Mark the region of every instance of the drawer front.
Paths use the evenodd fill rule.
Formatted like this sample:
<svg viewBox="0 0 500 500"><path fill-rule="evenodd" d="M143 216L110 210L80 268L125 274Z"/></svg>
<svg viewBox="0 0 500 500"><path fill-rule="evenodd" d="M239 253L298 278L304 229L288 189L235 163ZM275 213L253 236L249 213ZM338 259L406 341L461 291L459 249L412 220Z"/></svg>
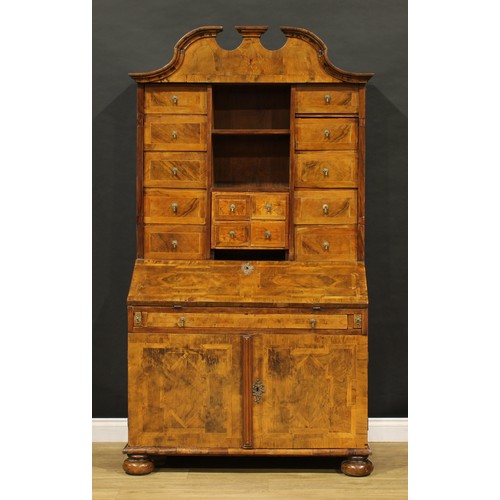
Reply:
<svg viewBox="0 0 500 500"><path fill-rule="evenodd" d="M349 151L332 151L305 153L297 153L295 157L296 166L295 173L295 186L300 187L323 188L334 188L357 187L358 158L357 151L351 150Z"/></svg>
<svg viewBox="0 0 500 500"><path fill-rule="evenodd" d="M212 240L212 246L215 248L225 248L244 247L248 247L250 234L249 227L249 223L242 222L213 223L212 227L213 229Z"/></svg>
<svg viewBox="0 0 500 500"><path fill-rule="evenodd" d="M201 190L173 190L154 188L146 188L144 199L144 223L150 223L183 224L204 224L206 217L206 204L207 206L206 192Z"/></svg>
<svg viewBox="0 0 500 500"><path fill-rule="evenodd" d="M294 207L295 209L295 224L357 224L357 190L349 190L337 189L328 191L318 190L296 190Z"/></svg>
<svg viewBox="0 0 500 500"><path fill-rule="evenodd" d="M155 85L147 85L145 89L145 99L144 103L145 113L176 114L207 114L207 97L206 88L201 86L164 85L153 84Z"/></svg>
<svg viewBox="0 0 500 500"><path fill-rule="evenodd" d="M320 150L343 149L357 149L358 145L358 128L357 119L353 118L296 118L295 143L296 150Z"/></svg>
<svg viewBox="0 0 500 500"><path fill-rule="evenodd" d="M254 248L288 248L288 226L287 222L273 221L257 221L251 223L250 246Z"/></svg>
<svg viewBox="0 0 500 500"><path fill-rule="evenodd" d="M242 194L234 195L236 194L224 194L212 192L213 214L213 220L249 220L250 216L250 197Z"/></svg>
<svg viewBox="0 0 500 500"><path fill-rule="evenodd" d="M288 213L288 194L266 193L252 194L252 220L258 219L269 220L286 220Z"/></svg>
<svg viewBox="0 0 500 500"><path fill-rule="evenodd" d="M295 240L296 260L309 261L320 261L324 260L333 261L353 261L357 260L357 225L340 227L332 226L304 226L295 228Z"/></svg>
<svg viewBox="0 0 500 500"><path fill-rule="evenodd" d="M145 225L144 230L144 257L154 259L201 259L205 257L206 239L206 226L200 226L183 225L177 226L153 225Z"/></svg>
<svg viewBox="0 0 500 500"><path fill-rule="evenodd" d="M206 153L198 152L146 152L144 156L144 187L151 187L194 188L205 188L207 183Z"/></svg>
<svg viewBox="0 0 500 500"><path fill-rule="evenodd" d="M207 117L203 115L145 115L144 132L144 150L189 151L205 151L207 148Z"/></svg>
<svg viewBox="0 0 500 500"><path fill-rule="evenodd" d="M314 85L302 86L298 85L296 92L296 113L323 113L327 114L344 113L354 114L359 112L359 98L358 89L349 87L321 85Z"/></svg>
<svg viewBox="0 0 500 500"><path fill-rule="evenodd" d="M284 313L280 314L272 313L240 313L214 312L210 313L176 312L142 312L140 327L177 329L181 331L196 328L267 329L335 330L345 330L353 327L353 314L316 314Z"/></svg>

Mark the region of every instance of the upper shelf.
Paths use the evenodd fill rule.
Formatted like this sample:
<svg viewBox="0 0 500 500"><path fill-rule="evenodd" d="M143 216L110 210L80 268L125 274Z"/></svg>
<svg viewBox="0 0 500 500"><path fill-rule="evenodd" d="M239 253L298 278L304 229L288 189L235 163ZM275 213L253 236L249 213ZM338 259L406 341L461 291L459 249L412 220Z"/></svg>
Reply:
<svg viewBox="0 0 500 500"><path fill-rule="evenodd" d="M155 71L129 74L137 83L162 82L187 83L312 83L316 82L331 83L347 82L356 83L365 83L374 75L370 73L353 73L342 70L333 65L327 55L327 47L321 39L306 29L291 27L280 27L287 38L284 46L277 50L269 50L261 44L260 37L268 30L267 26L235 26L236 30L242 35L242 42L236 49L228 50L221 48L216 40L216 35L224 29L220 26L204 26L187 33L175 46L173 58L167 65Z"/></svg>

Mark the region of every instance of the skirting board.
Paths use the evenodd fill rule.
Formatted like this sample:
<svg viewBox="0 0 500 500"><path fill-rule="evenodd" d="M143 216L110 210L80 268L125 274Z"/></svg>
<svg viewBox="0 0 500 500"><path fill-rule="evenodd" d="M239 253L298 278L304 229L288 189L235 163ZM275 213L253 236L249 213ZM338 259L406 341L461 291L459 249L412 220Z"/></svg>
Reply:
<svg viewBox="0 0 500 500"><path fill-rule="evenodd" d="M408 418L369 418L369 425L368 442L408 442ZM93 442L127 442L127 418L95 418L92 422L92 431Z"/></svg>

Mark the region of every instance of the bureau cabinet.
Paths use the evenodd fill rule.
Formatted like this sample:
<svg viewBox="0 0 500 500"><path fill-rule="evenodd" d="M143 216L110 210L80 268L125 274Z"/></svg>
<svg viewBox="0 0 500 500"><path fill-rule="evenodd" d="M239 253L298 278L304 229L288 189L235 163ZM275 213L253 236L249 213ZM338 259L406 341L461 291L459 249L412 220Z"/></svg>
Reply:
<svg viewBox="0 0 500 500"><path fill-rule="evenodd" d="M221 27L208 26L190 32L176 44L172 61L157 71L130 74L137 83L137 255L128 296L128 440L123 467L129 475L151 473L159 456L175 455L270 455L343 457L342 472L355 476L368 475L372 469L368 439L368 297L364 261L365 86L371 74L346 72L335 67L329 60L324 42L302 28L281 27L288 40L282 48L271 52L259 42L266 26L237 26L243 41L235 50L222 49L215 38Z"/></svg>

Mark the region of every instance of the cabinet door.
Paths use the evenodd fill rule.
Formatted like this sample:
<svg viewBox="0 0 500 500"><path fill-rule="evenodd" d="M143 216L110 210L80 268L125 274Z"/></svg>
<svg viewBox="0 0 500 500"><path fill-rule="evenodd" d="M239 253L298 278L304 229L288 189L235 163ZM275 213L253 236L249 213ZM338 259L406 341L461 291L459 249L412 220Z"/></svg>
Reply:
<svg viewBox="0 0 500 500"><path fill-rule="evenodd" d="M254 336L254 373L257 386L261 383L264 391L259 402L253 401L253 444L255 448L286 448L290 449L363 447L367 446L367 337L362 335L316 335L265 334Z"/></svg>
<svg viewBox="0 0 500 500"><path fill-rule="evenodd" d="M178 448L191 447L240 447L242 441L241 337L237 335L197 334L145 334L129 334L129 445L174 447Z"/></svg>

